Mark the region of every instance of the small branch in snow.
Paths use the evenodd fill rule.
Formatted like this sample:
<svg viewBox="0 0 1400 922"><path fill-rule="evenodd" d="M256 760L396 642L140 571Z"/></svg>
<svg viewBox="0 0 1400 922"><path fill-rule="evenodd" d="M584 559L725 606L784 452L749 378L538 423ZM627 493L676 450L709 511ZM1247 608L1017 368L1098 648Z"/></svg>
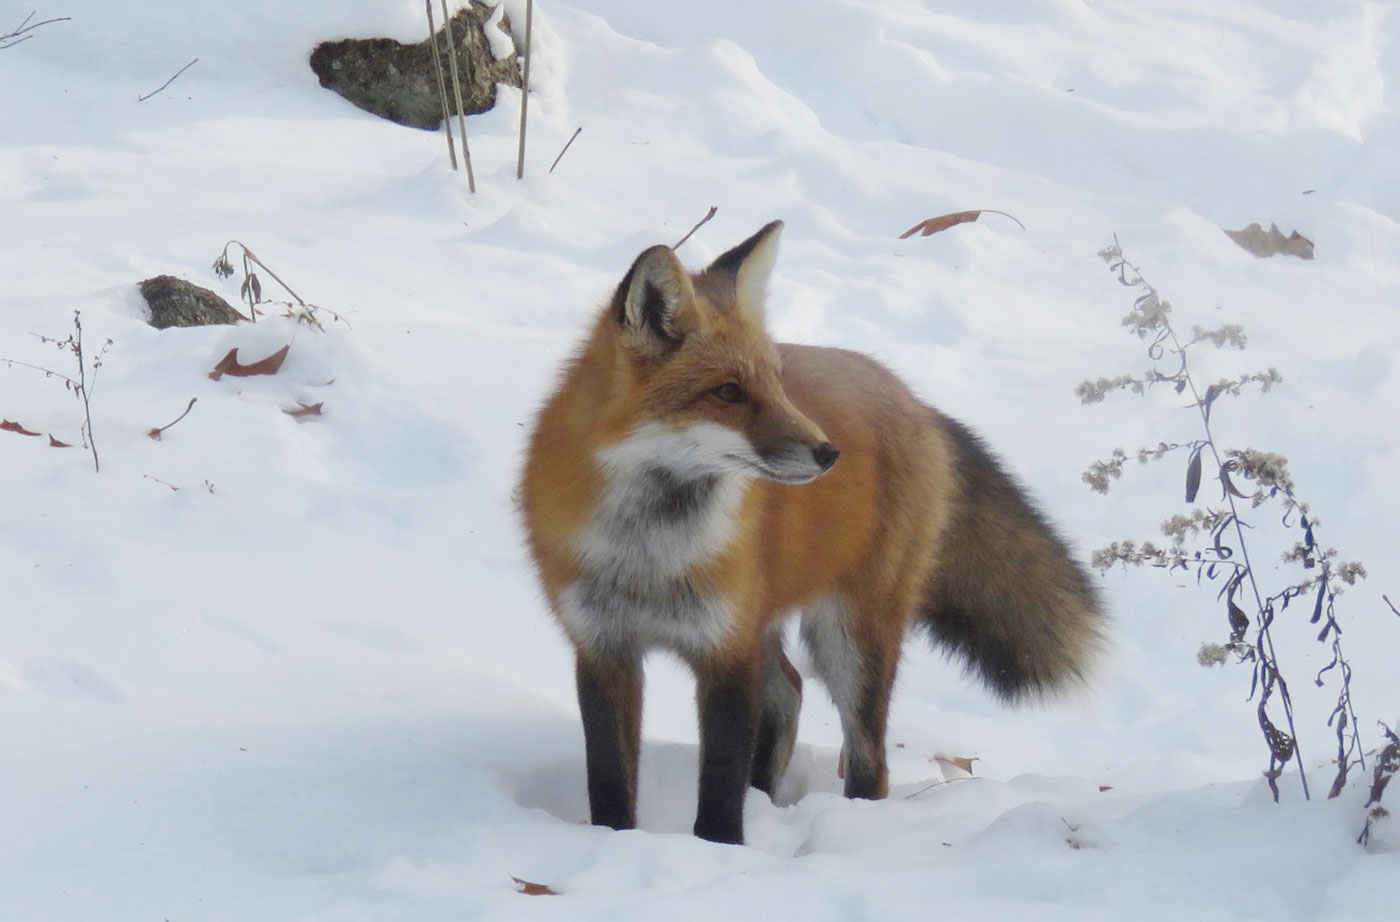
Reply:
<svg viewBox="0 0 1400 922"><path fill-rule="evenodd" d="M0 50L6 49L33 37L32 31L44 25L64 21L71 21L71 17L57 17L34 23L30 23L36 12L32 11L14 30L0 35Z"/></svg>
<svg viewBox="0 0 1400 922"><path fill-rule="evenodd" d="M717 206L711 206L705 216L683 237L678 242L672 246L673 251L680 248L698 229L713 218L717 212Z"/></svg>
<svg viewBox="0 0 1400 922"><path fill-rule="evenodd" d="M161 427L153 428L148 431L147 435L154 440L160 440L164 432L185 418L197 401L197 397L192 397L184 411L173 421Z"/></svg>
<svg viewBox="0 0 1400 922"><path fill-rule="evenodd" d="M33 334L42 342L69 353L74 357L77 370L76 378L36 364L0 357L0 362L9 366L17 365L42 372L46 377L60 380L66 389L78 399L83 408L84 420L81 430L84 446L88 448L93 458L95 471L100 473L100 461L93 434L90 401L96 378L108 349L114 342L110 339L93 355L84 351L81 311L75 309L73 319L74 331L62 340L40 334ZM58 447L58 442L50 435L51 443Z"/></svg>
<svg viewBox="0 0 1400 922"><path fill-rule="evenodd" d="M154 91L145 95L138 97L138 102L144 101L160 93L172 83L182 74L199 60L197 57L182 67L163 84Z"/></svg>
<svg viewBox="0 0 1400 922"><path fill-rule="evenodd" d="M975 776L970 776L945 779L938 780L931 783L922 788L904 796L904 799L913 799L937 787L948 785L963 781L969 780Z"/></svg>
<svg viewBox="0 0 1400 922"><path fill-rule="evenodd" d="M555 168L574 141L582 131L582 126L579 126L568 141L561 150L549 169L547 173L552 174Z"/></svg>

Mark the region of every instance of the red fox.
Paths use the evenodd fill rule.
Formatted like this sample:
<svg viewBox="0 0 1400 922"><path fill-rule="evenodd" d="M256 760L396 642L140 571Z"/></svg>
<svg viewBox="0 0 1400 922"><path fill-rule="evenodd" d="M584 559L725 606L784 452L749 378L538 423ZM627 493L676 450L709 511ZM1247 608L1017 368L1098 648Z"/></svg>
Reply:
<svg viewBox="0 0 1400 922"><path fill-rule="evenodd" d="M867 356L840 349L773 343L764 330L764 301L782 224L776 220L696 274L687 273L670 247L655 246L638 255L540 413L529 442L519 495L531 553L551 609L574 648L592 823L620 829L635 827L644 653L668 649L690 664L696 677L701 743L696 835L717 842L742 843L744 793L750 784L772 795L793 750L803 681L783 650L784 616L800 612L800 635L840 714L844 739L846 797L880 799L887 794L885 739L888 705L902 641L918 624L1004 700L1020 699L1080 681L1100 642L1102 615L1096 592L1061 540L973 433L916 398L892 373Z"/></svg>

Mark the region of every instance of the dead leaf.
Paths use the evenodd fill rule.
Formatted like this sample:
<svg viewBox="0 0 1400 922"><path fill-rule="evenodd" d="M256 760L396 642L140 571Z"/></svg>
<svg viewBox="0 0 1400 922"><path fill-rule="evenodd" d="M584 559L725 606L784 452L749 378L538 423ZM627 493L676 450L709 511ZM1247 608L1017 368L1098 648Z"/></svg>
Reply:
<svg viewBox="0 0 1400 922"><path fill-rule="evenodd" d="M318 416L322 415L323 402L318 402L314 404L308 404L298 401L298 409L283 409L284 413L295 418L299 418L311 416Z"/></svg>
<svg viewBox="0 0 1400 922"><path fill-rule="evenodd" d="M6 419L0 422L0 430L13 432L27 436L36 437L40 435L40 432L31 431L24 428L21 424Z"/></svg>
<svg viewBox="0 0 1400 922"><path fill-rule="evenodd" d="M1101 793L1106 792L1113 790L1113 786L1109 785L1099 785L1097 790Z"/></svg>
<svg viewBox="0 0 1400 922"><path fill-rule="evenodd" d="M224 375L244 377L248 376L276 374L281 367L290 349L288 344L266 358L248 365L241 365L237 359L238 348L232 349L220 360L209 374L210 378L217 381Z"/></svg>
<svg viewBox="0 0 1400 922"><path fill-rule="evenodd" d="M1225 230L1224 232L1241 247L1255 256L1263 258L1278 254L1290 255L1307 260L1314 260L1314 245L1312 241L1302 236L1295 230L1286 238L1273 222L1268 231L1264 231L1259 223L1253 223L1239 231Z"/></svg>
<svg viewBox="0 0 1400 922"><path fill-rule="evenodd" d="M72 447L71 443L66 443L56 439L55 437L50 434L49 437L49 443L50 447L63 448Z"/></svg>
<svg viewBox="0 0 1400 922"><path fill-rule="evenodd" d="M559 893L548 886L523 880L517 877L512 876L512 880L517 884L519 888L518 892L528 895L559 895Z"/></svg>
<svg viewBox="0 0 1400 922"><path fill-rule="evenodd" d="M978 761L978 757L958 757L935 755L931 760L946 770L948 768L959 770L969 775L973 775L973 762Z"/></svg>
<svg viewBox="0 0 1400 922"><path fill-rule="evenodd" d="M1009 218L1025 231L1025 226L1017 219L1008 213L989 209L981 209L952 213L929 219L919 223L900 235L900 239L905 239L913 235L917 232L922 236L928 236L960 224L977 221L982 214L987 213L998 214Z"/></svg>

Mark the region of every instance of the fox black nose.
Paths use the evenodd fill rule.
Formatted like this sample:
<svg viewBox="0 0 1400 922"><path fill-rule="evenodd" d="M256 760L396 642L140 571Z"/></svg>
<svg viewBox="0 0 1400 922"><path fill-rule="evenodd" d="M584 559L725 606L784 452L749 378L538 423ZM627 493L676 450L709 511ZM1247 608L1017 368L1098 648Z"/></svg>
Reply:
<svg viewBox="0 0 1400 922"><path fill-rule="evenodd" d="M812 448L812 452L814 459L824 471L830 469L837 459L840 452L835 446L828 442L822 442Z"/></svg>

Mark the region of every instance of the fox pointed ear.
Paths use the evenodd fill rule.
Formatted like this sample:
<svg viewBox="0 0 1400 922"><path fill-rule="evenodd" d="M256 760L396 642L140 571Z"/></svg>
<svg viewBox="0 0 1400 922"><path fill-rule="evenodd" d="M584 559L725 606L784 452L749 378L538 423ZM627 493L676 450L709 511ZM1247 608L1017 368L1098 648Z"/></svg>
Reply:
<svg viewBox="0 0 1400 922"><path fill-rule="evenodd" d="M619 327L623 341L627 346L647 358L661 358L679 346L690 328L694 297L694 290L689 276L669 246L657 245L639 255L617 289L611 305L612 314Z"/></svg>
<svg viewBox="0 0 1400 922"><path fill-rule="evenodd" d="M783 223L779 220L768 223L754 235L717 258L706 270L707 274L732 277L735 297L740 307L762 318L767 288L776 259Z"/></svg>

